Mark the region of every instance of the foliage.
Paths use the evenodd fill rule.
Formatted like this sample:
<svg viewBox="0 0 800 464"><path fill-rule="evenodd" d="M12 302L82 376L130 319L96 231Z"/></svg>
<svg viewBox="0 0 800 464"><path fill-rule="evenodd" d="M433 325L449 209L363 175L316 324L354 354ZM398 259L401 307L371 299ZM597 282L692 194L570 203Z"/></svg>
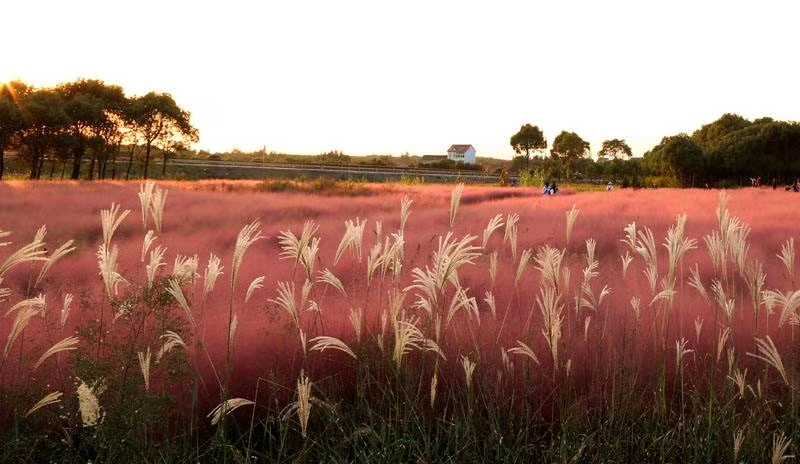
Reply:
<svg viewBox="0 0 800 464"><path fill-rule="evenodd" d="M531 152L536 152L547 148L547 141L542 131L538 126L534 126L530 124L524 124L517 133L510 138L510 144L514 151L519 155L524 154L527 166L530 160Z"/></svg>

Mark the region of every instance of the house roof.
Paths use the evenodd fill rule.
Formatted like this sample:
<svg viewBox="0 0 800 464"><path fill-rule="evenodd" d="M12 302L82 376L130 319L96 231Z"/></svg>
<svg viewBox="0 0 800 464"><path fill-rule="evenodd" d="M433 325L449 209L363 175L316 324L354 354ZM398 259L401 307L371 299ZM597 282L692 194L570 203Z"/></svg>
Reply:
<svg viewBox="0 0 800 464"><path fill-rule="evenodd" d="M462 154L467 152L470 148L475 148L471 146L473 145L467 144L454 144L453 146L452 144L448 150L448 153L453 152Z"/></svg>

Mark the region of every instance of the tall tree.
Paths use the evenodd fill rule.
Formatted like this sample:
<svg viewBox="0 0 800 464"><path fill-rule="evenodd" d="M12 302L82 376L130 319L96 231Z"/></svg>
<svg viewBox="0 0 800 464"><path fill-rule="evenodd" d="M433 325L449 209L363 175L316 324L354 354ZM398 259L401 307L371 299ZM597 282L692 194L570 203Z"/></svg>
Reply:
<svg viewBox="0 0 800 464"><path fill-rule="evenodd" d="M603 142L602 147L598 154L599 158L612 160L623 159L630 159L632 156L632 151L624 139L611 139Z"/></svg>
<svg viewBox="0 0 800 464"><path fill-rule="evenodd" d="M692 186L701 180L706 169L706 165L703 150L693 139L686 134L679 134L674 136L664 137L658 145L644 155L644 163L652 172L677 179L685 186Z"/></svg>
<svg viewBox="0 0 800 464"><path fill-rule="evenodd" d="M108 85L98 80L80 80L61 85L56 90L65 99L65 110L70 119L70 133L74 140L73 151L73 165L71 179L78 179L80 175L81 165L89 144L93 143L91 166L89 173L89 178L93 177L95 164L100 144L104 143L103 135L111 131L117 120L112 115L122 113L126 102L125 94L120 86Z"/></svg>
<svg viewBox="0 0 800 464"><path fill-rule="evenodd" d="M551 151L551 156L556 159L564 163L566 167L566 175L569 180L574 173L574 168L576 161L589 155L590 145L574 132L562 131L555 139Z"/></svg>
<svg viewBox="0 0 800 464"><path fill-rule="evenodd" d="M20 134L20 154L30 162L30 179L36 179L40 177L47 152L58 146L63 146L63 133L69 127L71 120L65 110L65 102L59 93L50 89L38 89L32 91L20 99L23 116L25 120L25 128Z"/></svg>
<svg viewBox="0 0 800 464"><path fill-rule="evenodd" d="M161 148L164 155L164 168L165 170L168 148L178 142L196 142L198 138L197 131L192 125L190 119L190 113L180 108L169 94L152 92L131 101L130 114L137 131L145 145L145 155L143 171L144 178L148 178L150 157L153 147Z"/></svg>
<svg viewBox="0 0 800 464"><path fill-rule="evenodd" d="M13 82L8 84L0 84L0 180L2 180L5 169L5 151L10 145L12 141L25 127L25 123L23 115L19 105L19 100L28 92L28 88L24 84L17 82Z"/></svg>
<svg viewBox="0 0 800 464"><path fill-rule="evenodd" d="M541 129L537 126L529 124L521 125L521 129L510 138L510 144L515 152L519 155L524 154L527 168L529 165L531 151L543 150L547 148L547 141Z"/></svg>

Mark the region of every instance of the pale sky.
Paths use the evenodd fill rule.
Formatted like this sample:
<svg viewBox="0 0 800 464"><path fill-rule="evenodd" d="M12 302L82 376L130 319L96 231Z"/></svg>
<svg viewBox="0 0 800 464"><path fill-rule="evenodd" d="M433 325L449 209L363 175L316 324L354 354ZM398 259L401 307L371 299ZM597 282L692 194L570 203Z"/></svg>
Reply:
<svg viewBox="0 0 800 464"><path fill-rule="evenodd" d="M0 10L0 82L16 78L42 86L82 77L95 78L122 85L131 95L154 90L170 92L192 115L201 135L198 148L217 150L261 148L292 153L317 153L337 148L351 154L443 153L451 143L473 143L479 155L511 157L509 138L524 122L540 125L550 142L563 129L574 131L590 142L595 152L605 138L625 138L639 155L667 135L692 130L728 111L751 118L765 116L800 121L800 2L796 1L530 1L311 1L289 0L265 1L76 1L6 0Z"/></svg>

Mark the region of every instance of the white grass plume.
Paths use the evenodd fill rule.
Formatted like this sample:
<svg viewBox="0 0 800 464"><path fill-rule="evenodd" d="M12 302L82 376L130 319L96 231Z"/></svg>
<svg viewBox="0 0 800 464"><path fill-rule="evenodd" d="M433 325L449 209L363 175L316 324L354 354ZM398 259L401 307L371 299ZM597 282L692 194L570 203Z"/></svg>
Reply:
<svg viewBox="0 0 800 464"><path fill-rule="evenodd" d="M460 183L451 191L451 198L449 214L449 219L450 227L452 228L455 222L464 188L464 183Z"/></svg>
<svg viewBox="0 0 800 464"><path fill-rule="evenodd" d="M791 385L789 380L780 354L771 338L767 335L763 339L759 338L755 339L758 351L758 354L749 353L748 351L747 355L763 361L777 370L788 387Z"/></svg>
<svg viewBox="0 0 800 464"><path fill-rule="evenodd" d="M126 210L120 213L120 207L118 204L112 203L110 209L101 210L101 222L103 237L103 243L106 248L110 247L113 236L116 231L126 217L130 214L130 210Z"/></svg>
<svg viewBox="0 0 800 464"><path fill-rule="evenodd" d="M63 329L66 325L71 309L71 307L74 297L71 293L66 293L63 298L63 304L61 309L59 323L60 321L60 327Z"/></svg>
<svg viewBox="0 0 800 464"><path fill-rule="evenodd" d="M245 303L247 303L255 292L257 290L263 288L263 284L266 277L262 275L253 279L248 287L245 298Z"/></svg>
<svg viewBox="0 0 800 464"><path fill-rule="evenodd" d="M214 408L207 416L207 417L211 419L211 425L217 425L222 419L235 410L241 407L255 405L253 401L242 398L232 398L224 401Z"/></svg>
<svg viewBox="0 0 800 464"><path fill-rule="evenodd" d="M312 345L309 351L317 351L322 352L328 349L338 350L350 356L355 359L357 359L356 355L348 345L338 338L327 336L320 336L310 339L309 341Z"/></svg>
<svg viewBox="0 0 800 464"><path fill-rule="evenodd" d="M519 215L515 213L509 213L506 218L505 224L504 235L504 243L509 243L512 252L512 256L516 259L517 249L518 227Z"/></svg>
<svg viewBox="0 0 800 464"><path fill-rule="evenodd" d="M138 352L137 356L140 369L143 379L145 388L145 391L149 391L150 387L150 377L151 355L151 351L149 346L145 352Z"/></svg>
<svg viewBox="0 0 800 464"><path fill-rule="evenodd" d="M565 232L566 238L566 243L569 244L571 239L572 234L575 223L580 213L580 209L576 209L576 205L573 204L572 208L566 212L566 228Z"/></svg>
<svg viewBox="0 0 800 464"><path fill-rule="evenodd" d="M351 250L351 252L357 259L360 262L362 258L362 249L363 237L367 220L365 219L361 220L358 216L355 220L345 220L345 232L337 248L334 260L334 266L338 263L347 250ZM290 243L287 240L287 245Z"/></svg>
<svg viewBox="0 0 800 464"><path fill-rule="evenodd" d="M32 407L26 412L25 417L29 416L35 412L49 405L59 403L64 393L57 391L56 392L52 392L46 395L40 400Z"/></svg>
<svg viewBox="0 0 800 464"><path fill-rule="evenodd" d="M141 256L140 261L144 262L148 252L154 243L159 237L155 234L153 230L148 230L146 233L142 243Z"/></svg>
<svg viewBox="0 0 800 464"><path fill-rule="evenodd" d="M182 337L177 333L168 329L164 334L159 337L164 342L156 354L156 363L159 363L163 357L177 347L181 347L186 350L186 345Z"/></svg>
<svg viewBox="0 0 800 464"><path fill-rule="evenodd" d="M324 270L318 273L317 282L320 283L325 283L331 286L341 293L343 296L347 297L347 293L341 281L333 272L326 268Z"/></svg>
<svg viewBox="0 0 800 464"><path fill-rule="evenodd" d="M220 258L211 253L210 253L208 261L203 277L204 281L203 288L203 295L205 299L214 290L217 280L223 273L224 268L221 264Z"/></svg>
<svg viewBox="0 0 800 464"><path fill-rule="evenodd" d="M128 283L118 272L118 262L117 264L119 248L115 245L108 249L104 244L99 247L97 254L99 272L103 280L107 297L111 300L118 295L119 286Z"/></svg>
<svg viewBox="0 0 800 464"><path fill-rule="evenodd" d="M523 342L517 339L517 346L511 348L506 351L512 354L518 355L525 356L529 358L536 364L540 364L539 360L532 348Z"/></svg>
<svg viewBox="0 0 800 464"><path fill-rule="evenodd" d="M62 258L76 249L77 248L73 246L74 240L69 240L53 251L49 257L45 260L34 284L34 287L38 287L40 283L50 269Z"/></svg>
<svg viewBox="0 0 800 464"><path fill-rule="evenodd" d="M232 260L231 288L235 289L238 283L240 269L249 248L257 241L264 238L261 232L261 225L259 221L254 221L249 224L244 226L239 232L234 249Z"/></svg>
<svg viewBox="0 0 800 464"><path fill-rule="evenodd" d="M486 227L483 232L482 242L481 247L485 248L489 240L496 230L504 226L503 218L503 214L497 214L489 221Z"/></svg>
<svg viewBox="0 0 800 464"><path fill-rule="evenodd" d="M34 371L46 360L50 357L58 353L67 351L76 350L79 343L79 338L74 336L68 337L60 341L55 344L42 354L32 368Z"/></svg>
<svg viewBox="0 0 800 464"><path fill-rule="evenodd" d="M414 201L407 195L403 195L405 196L401 199L400 220L400 225L399 229L402 234L405 229L406 224L411 212L411 207Z"/></svg>

